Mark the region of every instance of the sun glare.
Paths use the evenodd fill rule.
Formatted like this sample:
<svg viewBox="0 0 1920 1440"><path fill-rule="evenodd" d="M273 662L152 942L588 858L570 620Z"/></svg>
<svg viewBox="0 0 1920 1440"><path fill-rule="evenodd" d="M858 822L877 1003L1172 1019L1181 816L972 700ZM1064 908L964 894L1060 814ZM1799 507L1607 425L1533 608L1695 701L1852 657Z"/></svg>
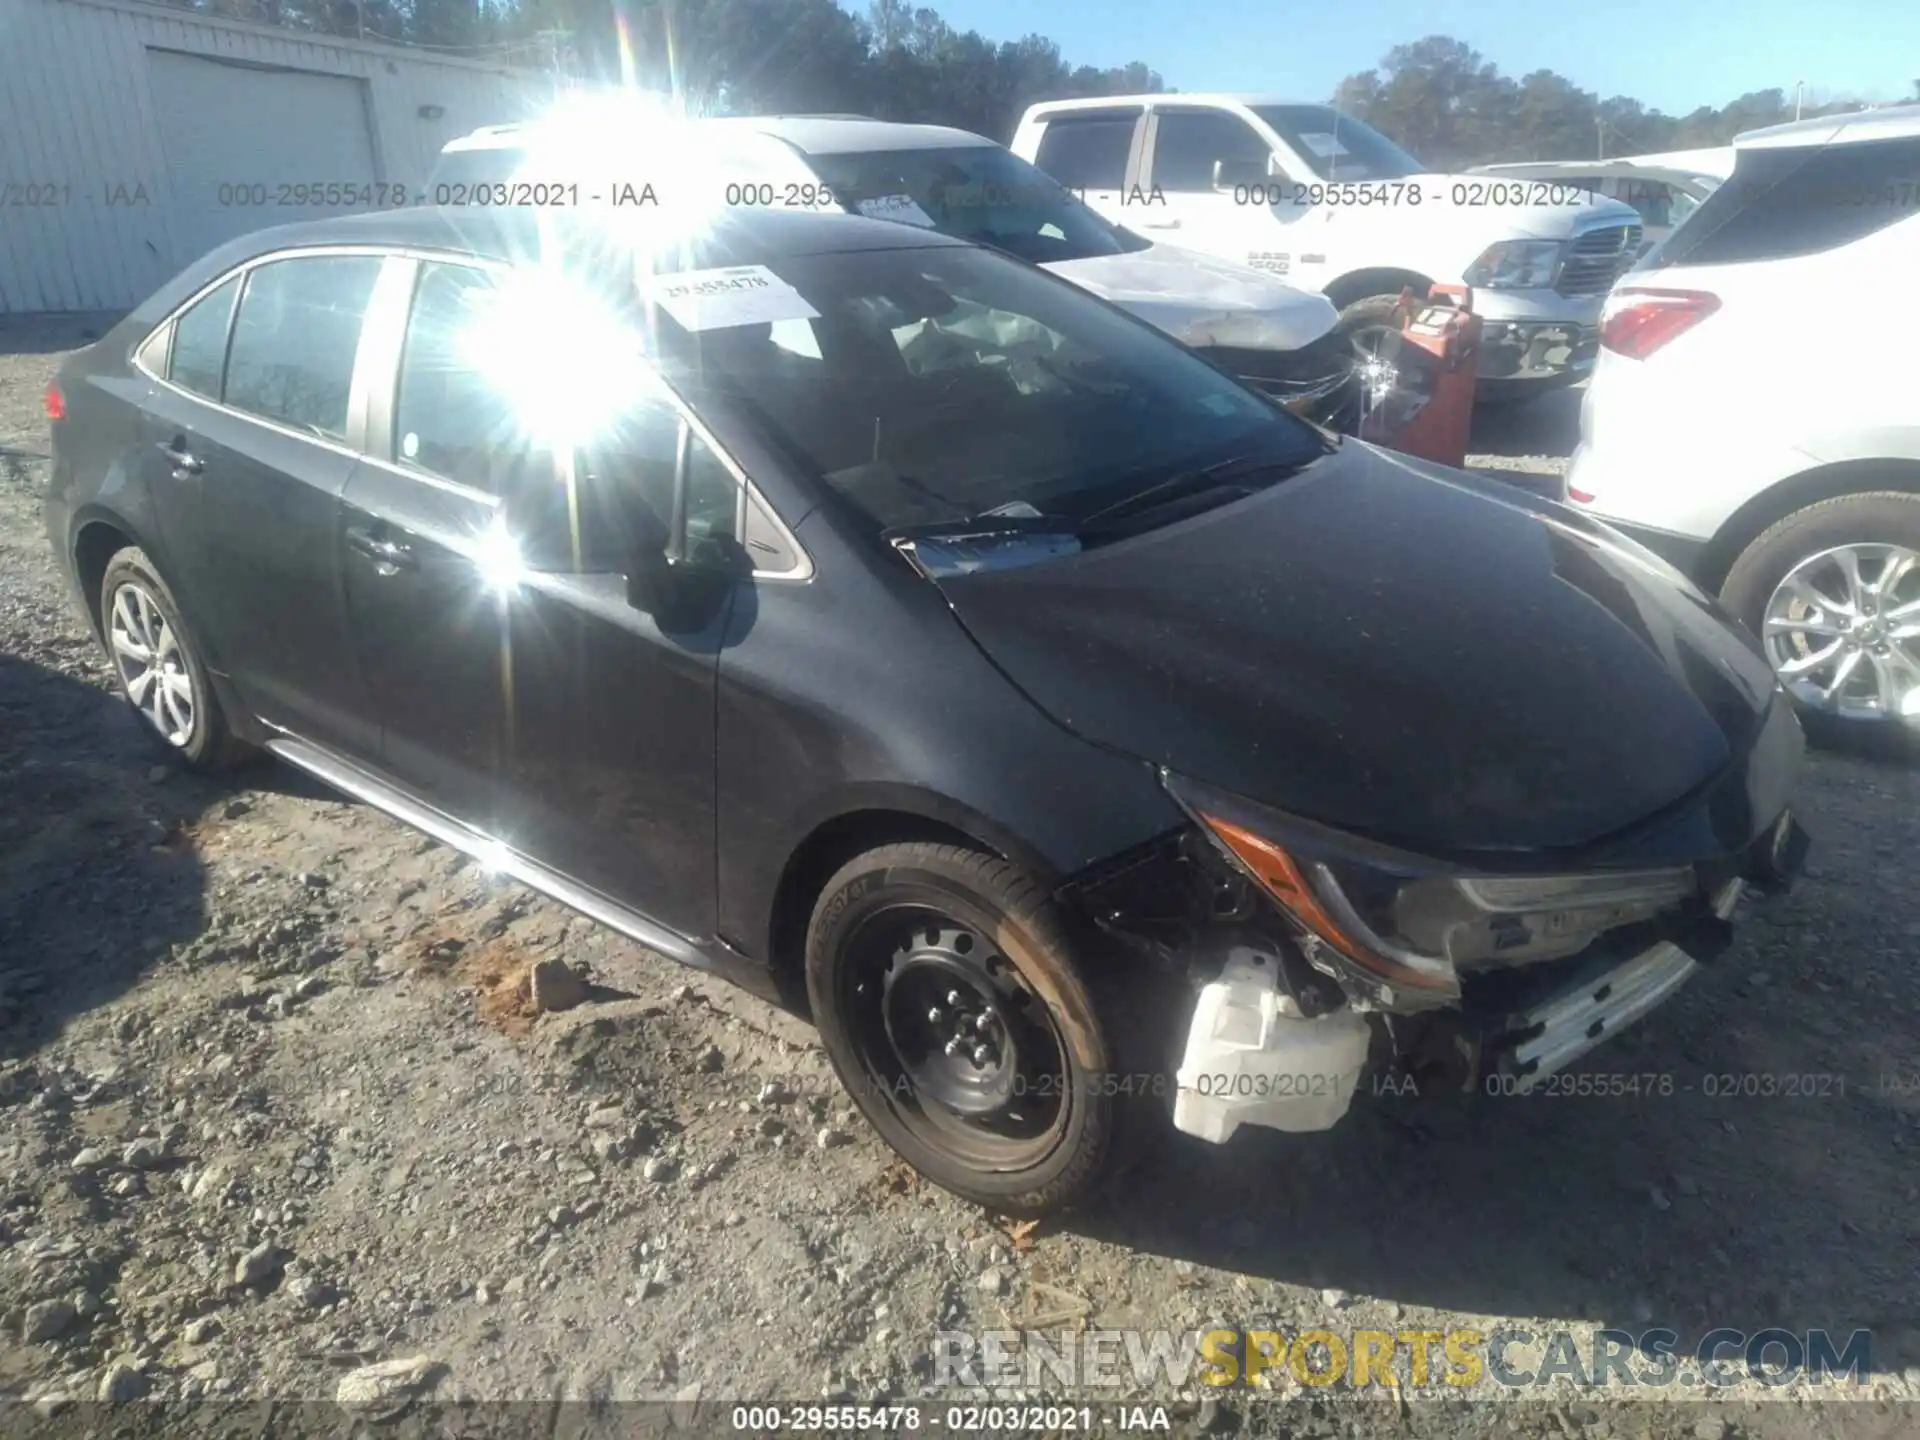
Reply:
<svg viewBox="0 0 1920 1440"><path fill-rule="evenodd" d="M496 515L491 523L473 538L471 561L483 584L497 594L508 594L517 589L528 573L516 539L506 526L504 517Z"/></svg>
<svg viewBox="0 0 1920 1440"><path fill-rule="evenodd" d="M517 431L540 445L560 451L590 442L625 408L657 383L644 355L642 336L595 289L560 266L536 265L516 269L476 304L461 336L464 361L474 367L503 402Z"/></svg>

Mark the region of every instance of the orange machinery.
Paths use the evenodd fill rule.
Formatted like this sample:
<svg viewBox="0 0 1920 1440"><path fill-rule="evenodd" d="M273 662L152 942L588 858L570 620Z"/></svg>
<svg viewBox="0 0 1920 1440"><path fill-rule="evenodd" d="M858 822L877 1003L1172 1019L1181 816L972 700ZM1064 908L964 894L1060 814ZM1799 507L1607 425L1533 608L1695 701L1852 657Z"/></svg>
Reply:
<svg viewBox="0 0 1920 1440"><path fill-rule="evenodd" d="M1457 285L1433 285L1425 300L1416 300L1410 290L1403 290L1395 311L1396 327L1379 347L1373 374L1362 379L1371 383L1358 433L1362 439L1417 457L1457 467L1464 465L1472 416L1480 335L1480 319L1471 312L1471 288Z"/></svg>

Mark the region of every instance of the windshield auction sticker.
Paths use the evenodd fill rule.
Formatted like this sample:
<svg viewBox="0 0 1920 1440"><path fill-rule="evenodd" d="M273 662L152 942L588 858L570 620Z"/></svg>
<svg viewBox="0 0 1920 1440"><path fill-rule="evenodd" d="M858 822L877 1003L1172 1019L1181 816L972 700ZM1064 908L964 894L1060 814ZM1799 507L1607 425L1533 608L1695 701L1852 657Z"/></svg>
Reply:
<svg viewBox="0 0 1920 1440"><path fill-rule="evenodd" d="M856 206L860 213L871 218L900 222L924 228L935 228L935 222L917 203L912 197L904 194L891 194L857 201Z"/></svg>
<svg viewBox="0 0 1920 1440"><path fill-rule="evenodd" d="M696 332L787 320L818 318L820 313L796 289L764 266L754 265L692 271L652 277L645 285L647 296L685 329Z"/></svg>

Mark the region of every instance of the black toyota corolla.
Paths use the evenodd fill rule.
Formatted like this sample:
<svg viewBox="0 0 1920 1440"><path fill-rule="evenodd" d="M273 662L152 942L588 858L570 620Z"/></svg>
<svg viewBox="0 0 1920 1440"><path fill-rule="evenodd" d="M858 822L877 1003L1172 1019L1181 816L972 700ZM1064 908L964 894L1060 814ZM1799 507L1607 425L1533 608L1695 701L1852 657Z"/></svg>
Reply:
<svg viewBox="0 0 1920 1440"><path fill-rule="evenodd" d="M1806 846L1786 807L1802 743L1763 654L1704 596L1632 542L1551 503L1320 432L1127 314L1011 257L907 227L843 216L773 213L646 231L538 216L409 211L257 233L207 256L62 369L47 397L54 457L49 537L139 716L188 765L219 768L266 750L665 954L811 1012L841 1079L887 1142L939 1184L1002 1210L1041 1211L1085 1195L1112 1158L1117 1119L1156 1098L1181 1130L1222 1141L1242 1122L1301 1131L1335 1124L1364 1075L1441 1073L1454 1084L1530 1087L1641 1015L1724 950L1742 893L1786 884Z"/></svg>

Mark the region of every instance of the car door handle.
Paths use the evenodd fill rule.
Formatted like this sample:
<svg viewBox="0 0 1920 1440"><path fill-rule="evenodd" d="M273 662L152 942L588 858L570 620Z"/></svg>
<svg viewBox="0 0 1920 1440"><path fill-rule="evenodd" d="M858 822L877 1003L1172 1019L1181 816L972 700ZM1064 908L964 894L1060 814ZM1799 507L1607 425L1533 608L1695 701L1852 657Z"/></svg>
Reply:
<svg viewBox="0 0 1920 1440"><path fill-rule="evenodd" d="M171 441L156 442L156 448L171 462L175 477L201 473L204 468L204 463L186 449L184 437L176 436Z"/></svg>
<svg viewBox="0 0 1920 1440"><path fill-rule="evenodd" d="M1142 222L1142 228L1161 230L1180 229L1183 222L1178 218L1164 221L1150 221Z"/></svg>
<svg viewBox="0 0 1920 1440"><path fill-rule="evenodd" d="M417 568L418 561L411 547L363 528L351 527L345 533L346 541L351 548L373 560L379 573L390 575L400 570Z"/></svg>

